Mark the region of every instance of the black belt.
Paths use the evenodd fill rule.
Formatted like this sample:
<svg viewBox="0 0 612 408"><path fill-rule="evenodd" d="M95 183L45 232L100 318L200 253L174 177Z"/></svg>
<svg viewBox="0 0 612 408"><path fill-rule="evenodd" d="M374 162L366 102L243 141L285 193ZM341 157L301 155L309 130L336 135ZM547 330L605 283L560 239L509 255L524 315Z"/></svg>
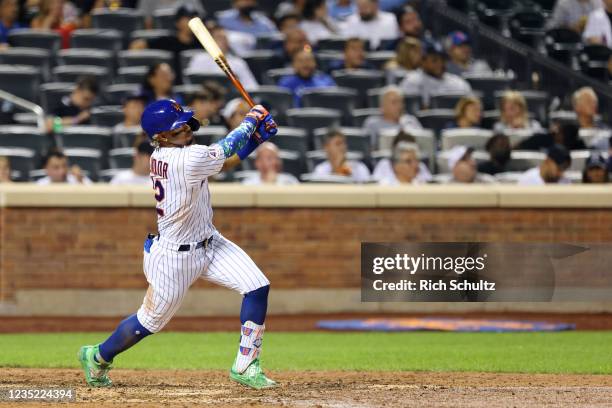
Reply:
<svg viewBox="0 0 612 408"><path fill-rule="evenodd" d="M205 248L206 249L211 244L213 240L213 236L211 236L211 237L195 244L196 245L190 244L183 244L178 247L177 251L189 251L193 249ZM149 234L148 238L151 239L158 237L158 236L151 234Z"/></svg>

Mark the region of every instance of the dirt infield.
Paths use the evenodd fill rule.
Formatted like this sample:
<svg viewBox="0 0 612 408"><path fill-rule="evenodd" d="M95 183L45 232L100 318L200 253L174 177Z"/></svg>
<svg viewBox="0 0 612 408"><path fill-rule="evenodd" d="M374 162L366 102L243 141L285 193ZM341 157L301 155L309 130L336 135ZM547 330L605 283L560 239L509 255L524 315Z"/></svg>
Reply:
<svg viewBox="0 0 612 408"><path fill-rule="evenodd" d="M271 372L270 376L281 382L280 388L260 391L251 390L230 382L223 371L149 371L117 370L111 373L116 385L109 389L92 389L84 386L81 371L68 369L16 369L1 368L0 388L47 387L70 387L76 390L77 402L69 405L138 407L151 406L199 406L248 407L269 406L300 407L395 407L428 406L452 407L567 406L575 407L612 406L612 376L578 375L548 375L408 372L399 373L377 372ZM33 403L13 402L3 406L51 406L51 403Z"/></svg>

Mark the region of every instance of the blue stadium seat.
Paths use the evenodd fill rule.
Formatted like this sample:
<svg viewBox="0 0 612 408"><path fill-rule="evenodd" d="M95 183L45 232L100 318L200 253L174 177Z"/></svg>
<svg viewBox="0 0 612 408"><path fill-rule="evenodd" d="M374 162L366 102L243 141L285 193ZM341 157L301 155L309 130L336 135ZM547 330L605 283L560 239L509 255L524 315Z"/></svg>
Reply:
<svg viewBox="0 0 612 408"><path fill-rule="evenodd" d="M10 163L11 169L11 176L14 181L28 181L30 171L33 170L34 165L33 165L36 154L34 150L25 148L9 147L0 147L0 157L7 157Z"/></svg>
<svg viewBox="0 0 612 408"><path fill-rule="evenodd" d="M40 68L36 68L31 66L21 65L0 65L0 89L32 102L39 102L39 89L41 74Z"/></svg>
<svg viewBox="0 0 612 408"><path fill-rule="evenodd" d="M323 108L294 108L286 111L287 121L288 125L295 128L303 128L308 134L310 146L314 147L314 130L323 127L335 127L340 126L342 116L339 110Z"/></svg>
<svg viewBox="0 0 612 408"><path fill-rule="evenodd" d="M133 9L122 8L113 10L105 9L99 9L95 10L91 13L92 17L92 25L94 28L105 29L114 29L120 31L122 34L124 48L127 48L131 33L137 30L143 29L144 25L144 19L141 13Z"/></svg>
<svg viewBox="0 0 612 408"><path fill-rule="evenodd" d="M132 147L126 147L122 148L116 148L109 151L108 156L109 161L109 165L111 169L127 169L132 167L133 163L133 157L135 153L136 149Z"/></svg>
<svg viewBox="0 0 612 408"><path fill-rule="evenodd" d="M10 32L8 37L10 46L19 47L38 48L48 50L51 54L55 54L61 47L61 37L57 32L53 31L37 30L24 28L22 29L15 29Z"/></svg>
<svg viewBox="0 0 612 408"><path fill-rule="evenodd" d="M111 29L79 29L71 32L71 48L89 48L102 49L114 52L117 52L123 48L123 34L119 30Z"/></svg>
<svg viewBox="0 0 612 408"><path fill-rule="evenodd" d="M150 66L159 63L167 63L173 66L173 55L171 52L163 50L144 49L142 50L123 50L118 53L118 63L120 67L141 66Z"/></svg>
<svg viewBox="0 0 612 408"><path fill-rule="evenodd" d="M358 98L357 107L367 107L368 90L375 89L385 86L385 75L383 71L369 70L338 70L331 73L338 86L353 89L358 92Z"/></svg>
<svg viewBox="0 0 612 408"><path fill-rule="evenodd" d="M25 148L34 151L37 157L39 157L45 154L49 146L49 140L46 134L42 133L37 127L17 125L2 125L0 128L0 147L6 147Z"/></svg>
<svg viewBox="0 0 612 408"><path fill-rule="evenodd" d="M50 51L41 48L19 47L11 47L0 52L0 64L11 65L25 65L34 67L41 70L42 80L47 82L50 78L50 72L51 62Z"/></svg>
<svg viewBox="0 0 612 408"><path fill-rule="evenodd" d="M144 66L133 66L129 67L122 67L118 68L117 73L115 80L118 84L139 84L143 83L145 78L148 71L148 67Z"/></svg>
<svg viewBox="0 0 612 408"><path fill-rule="evenodd" d="M98 66L88 65L64 65L53 68L52 73L55 81L60 82L76 82L80 77L87 76L93 76L100 85L108 84L112 80L111 73L107 68Z"/></svg>
<svg viewBox="0 0 612 408"><path fill-rule="evenodd" d="M104 100L106 104L111 105L121 105L126 95L137 93L140 90L141 86L139 83L122 83L120 84L115 84L107 86L104 90Z"/></svg>
<svg viewBox="0 0 612 408"><path fill-rule="evenodd" d="M113 52L107 50L83 48L72 48L59 51L56 58L58 65L81 65L96 66L106 68L110 73L114 72L115 64Z"/></svg>
<svg viewBox="0 0 612 408"><path fill-rule="evenodd" d="M105 106L101 106L95 107L91 109L91 116L90 120L92 125L106 127L112 127L120 123L124 120L124 115L123 111L122 106L118 105L107 105Z"/></svg>
<svg viewBox="0 0 612 408"><path fill-rule="evenodd" d="M112 133L110 127L88 126L82 125L80 126L69 126L64 128L60 133L56 135L57 145L65 149L68 148L88 148L97 150L104 154L112 147Z"/></svg>
<svg viewBox="0 0 612 408"><path fill-rule="evenodd" d="M88 148L65 148L64 153L68 159L69 165L78 165L89 178L93 181L98 181L98 175L102 168L102 152L96 149Z"/></svg>
<svg viewBox="0 0 612 408"><path fill-rule="evenodd" d="M336 87L328 87L324 88L313 88L302 90L302 103L304 107L310 107L334 109L340 110L343 115L343 122L346 124L350 123L350 120L352 112L356 107L358 93L355 89Z"/></svg>

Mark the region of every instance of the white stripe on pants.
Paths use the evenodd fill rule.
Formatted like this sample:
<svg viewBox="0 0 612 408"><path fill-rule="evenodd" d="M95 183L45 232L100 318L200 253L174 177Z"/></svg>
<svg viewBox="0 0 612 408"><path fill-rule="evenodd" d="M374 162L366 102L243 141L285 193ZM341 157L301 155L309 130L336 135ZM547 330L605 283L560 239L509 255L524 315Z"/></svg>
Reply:
<svg viewBox="0 0 612 408"><path fill-rule="evenodd" d="M218 233L216 233L210 246L189 251L178 251L163 247L156 238L148 253L144 251L144 270L149 286L142 304L137 313L138 320L145 328L154 333L160 331L170 320L178 310L190 286L199 278L203 278L217 284L245 294L269 284L268 280L263 273L243 250L235 244Z"/></svg>

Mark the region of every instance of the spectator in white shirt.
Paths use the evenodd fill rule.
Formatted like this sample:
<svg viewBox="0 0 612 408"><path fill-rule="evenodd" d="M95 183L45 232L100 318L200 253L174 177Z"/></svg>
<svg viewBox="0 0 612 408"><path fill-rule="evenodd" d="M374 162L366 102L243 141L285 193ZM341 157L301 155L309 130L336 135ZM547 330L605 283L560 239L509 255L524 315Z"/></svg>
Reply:
<svg viewBox="0 0 612 408"><path fill-rule="evenodd" d="M347 147L345 135L339 129L330 129L328 133L325 135L324 146L327 156L327 160L317 165L313 172L313 176L329 176L333 175L349 177L356 183L362 183L370 181L370 172L366 165L359 161L347 160L346 154L347 152Z"/></svg>
<svg viewBox="0 0 612 408"><path fill-rule="evenodd" d="M502 133L507 130L515 130L520 129L525 130L529 130L536 132L542 131L542 125L536 120L531 120L529 117L529 113L526 100L522 94L518 91L506 91L503 96L500 103L500 121L494 125L494 132Z"/></svg>
<svg viewBox="0 0 612 408"><path fill-rule="evenodd" d="M279 150L277 146L270 142L265 142L256 149L256 157L254 163L257 173L243 180L243 184L250 185L275 184L276 185L288 185L297 184L300 182L291 174L282 173L282 162L279 156Z"/></svg>
<svg viewBox="0 0 612 408"><path fill-rule="evenodd" d="M390 185L394 186L408 184L419 184L418 173L419 173L420 155L419 147L414 143L400 142L395 148L392 157L393 167L393 172L379 182L381 185Z"/></svg>
<svg viewBox="0 0 612 408"><path fill-rule="evenodd" d="M390 128L405 129L423 129L417 118L405 112L405 108L403 94L400 88L394 85L391 85L384 88L380 96L380 115L371 116L366 119L363 125L364 130L368 132L370 136L372 146L378 146L378 137L381 130Z"/></svg>
<svg viewBox="0 0 612 408"><path fill-rule="evenodd" d="M376 49L380 44L381 40L391 40L399 38L400 33L396 17L392 13L383 11L379 9L378 0L357 0L357 12L351 15L342 25L341 29L342 35L346 38L357 37L365 40L369 40L371 49Z"/></svg>
<svg viewBox="0 0 612 408"><path fill-rule="evenodd" d="M585 29L583 33L583 38L586 43L591 44L602 44L612 48L612 25L611 21L612 15L612 0L603 0L604 7L593 11L589 14Z"/></svg>
<svg viewBox="0 0 612 408"><path fill-rule="evenodd" d="M251 71L247 63L241 58L237 56L231 51L226 31L221 26L213 26L209 31L223 53L232 69L245 88L250 89L254 89L258 87L258 83ZM189 72L208 73L220 73L219 68L210 55L206 52L202 52L194 56L191 60L187 69Z"/></svg>
<svg viewBox="0 0 612 408"><path fill-rule="evenodd" d="M375 180L380 182L385 179L392 178L394 173L392 161L388 158L380 159L373 170L372 178ZM396 147L401 143L416 144L416 140L414 136L402 130L400 130L394 138L392 143L391 150L394 151ZM432 176L430 171L426 164L422 162L419 162L419 170L416 177L419 183L427 183L432 181Z"/></svg>
<svg viewBox="0 0 612 408"><path fill-rule="evenodd" d="M424 107L429 106L431 94L468 94L472 91L470 85L462 78L456 75L446 72L446 54L441 44L434 41L426 40L423 44L423 48L424 55L421 64L421 68L417 70L409 72L401 83L400 86L406 94L421 94Z"/></svg>
<svg viewBox="0 0 612 408"><path fill-rule="evenodd" d="M302 15L303 19L300 24L300 27L306 34L310 43L315 45L322 39L327 39L336 35L338 31L338 28L335 23L328 17L327 6L324 0L306 0L302 10Z"/></svg>
<svg viewBox="0 0 612 408"><path fill-rule="evenodd" d="M79 166L75 165L68 167L68 160L64 153L58 150L51 150L45 159L44 166L47 175L37 181L37 185L49 185L53 183L82 184L87 185L93 182L83 174Z"/></svg>
<svg viewBox="0 0 612 408"><path fill-rule="evenodd" d="M556 144L550 147L547 152L547 157L540 165L529 170L522 174L517 183L523 185L565 184L569 184L569 180L564 177L564 172L571 166L571 156L568 150L561 145Z"/></svg>
<svg viewBox="0 0 612 408"><path fill-rule="evenodd" d="M602 4L602 0L557 0L551 18L548 20L546 25L547 29L560 28L566 28L571 29L579 33L583 32L587 21L588 15L595 10L601 8Z"/></svg>
<svg viewBox="0 0 612 408"><path fill-rule="evenodd" d="M133 157L133 164L131 169L127 169L120 172L115 175L109 183L113 185L151 185L150 168L150 159L154 150L149 141L143 141L137 147Z"/></svg>

